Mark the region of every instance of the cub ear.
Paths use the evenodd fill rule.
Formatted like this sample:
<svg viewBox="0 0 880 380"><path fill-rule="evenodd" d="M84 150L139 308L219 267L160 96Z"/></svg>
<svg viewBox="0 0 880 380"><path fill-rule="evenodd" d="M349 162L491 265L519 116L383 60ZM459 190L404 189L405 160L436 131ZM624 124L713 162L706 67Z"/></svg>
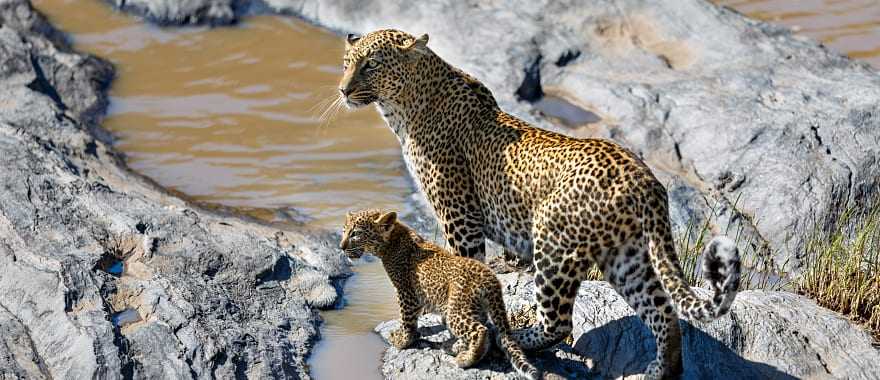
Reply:
<svg viewBox="0 0 880 380"><path fill-rule="evenodd" d="M348 34L346 38L346 48L349 48L358 41L362 37L357 36L354 34Z"/></svg>
<svg viewBox="0 0 880 380"><path fill-rule="evenodd" d="M396 221L397 217L396 212L392 211L384 214L378 217L375 222L384 229L390 229Z"/></svg>
<svg viewBox="0 0 880 380"><path fill-rule="evenodd" d="M428 34L424 34L419 37L415 39L411 42L404 46L404 50L410 50L415 51L421 53L425 53L428 51L426 46L428 42L429 38Z"/></svg>

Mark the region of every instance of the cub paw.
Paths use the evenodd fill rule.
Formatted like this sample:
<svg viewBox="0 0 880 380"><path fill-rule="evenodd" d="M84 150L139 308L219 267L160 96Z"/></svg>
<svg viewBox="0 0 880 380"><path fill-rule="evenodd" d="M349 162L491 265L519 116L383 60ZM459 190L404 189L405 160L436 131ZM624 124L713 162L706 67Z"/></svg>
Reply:
<svg viewBox="0 0 880 380"><path fill-rule="evenodd" d="M417 338L416 333L401 328L394 331L390 334L389 341L395 348L400 349L404 349L408 347L414 343Z"/></svg>
<svg viewBox="0 0 880 380"><path fill-rule="evenodd" d="M477 356L472 352L466 351L461 352L456 356L455 361L457 365L461 368L468 368L474 366L478 360Z"/></svg>
<svg viewBox="0 0 880 380"><path fill-rule="evenodd" d="M451 356L455 356L467 349L466 344L463 339L453 338L443 343L442 348L445 353Z"/></svg>

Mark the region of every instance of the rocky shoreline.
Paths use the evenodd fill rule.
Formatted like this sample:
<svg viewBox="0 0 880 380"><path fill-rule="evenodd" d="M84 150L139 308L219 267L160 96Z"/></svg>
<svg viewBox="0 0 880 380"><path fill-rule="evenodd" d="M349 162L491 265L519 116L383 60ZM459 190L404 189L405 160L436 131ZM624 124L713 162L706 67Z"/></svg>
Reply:
<svg viewBox="0 0 880 380"><path fill-rule="evenodd" d="M824 378L877 379L880 375L880 352L871 346L872 339L838 314L820 307L804 297L785 292L747 291L738 294L730 314L710 323L693 323L682 320L684 373L681 379L813 379ZM605 282L588 281L581 284L574 312L574 329L571 342L532 356L538 367L545 371L545 378L588 379L619 379L640 374L655 355L653 336L621 297ZM390 346L386 351L382 368L383 375L392 379L516 379L508 363L500 354L472 369L464 370L457 367L453 359L442 350L440 342L448 338L448 332L439 326L439 316L425 316L420 319L420 328L423 338L414 349L398 350ZM514 322L526 322L533 299L534 285L530 274L510 273L499 276L504 287L505 300ZM389 321L376 327L376 332L387 340L390 332L398 327L397 321ZM710 297L709 290L696 289L701 296Z"/></svg>
<svg viewBox="0 0 880 380"><path fill-rule="evenodd" d="M195 377L310 378L305 360L318 331L317 309L335 304L334 280L348 274L348 265L326 232L279 228L200 208L165 191L127 169L98 123L107 105L106 88L114 76L112 67L101 59L79 54L24 0L0 0L0 171L5 179L0 195L0 332L0 378L190 378ZM872 69L790 35L787 30L751 20L698 0L681 1L679 9L644 1L521 3L504 5L447 1L412 7L403 2L351 1L337 3L285 0L117 0L112 3L164 25L229 24L252 11L293 14L334 30L362 33L385 25L431 34L431 46L445 58L485 81L505 108L541 126L580 136L604 136L623 142L645 157L669 187L673 218L679 226L717 206L717 231L740 227L756 246L766 244L777 252L776 262L797 260L798 234L809 228L807 215L830 216L839 200L864 201L878 185L880 77ZM787 293L754 291L741 293L730 317L696 327L685 322L685 377L880 378L880 356L869 336L852 323L803 297ZM653 342L627 306L606 284L587 282L580 289L573 343L539 355L538 362L549 372L563 377L607 378L639 373L653 354ZM417 350L387 350L381 370L389 378L506 378L509 368L498 358L466 372L454 367L435 345L424 341ZM559 125L534 105L548 93L602 116L600 122L573 129ZM519 312L530 305L532 286L527 275L503 274L509 309ZM696 33L681 21L692 20L713 33ZM395 324L391 322L376 327L384 337ZM435 321L426 316L422 327L430 332Z"/></svg>
<svg viewBox="0 0 880 380"><path fill-rule="evenodd" d="M333 281L349 272L348 264L326 232L282 229L207 210L178 198L128 170L97 124L107 107L106 91L115 71L104 60L74 52L59 33L24 0L0 0L0 177L5 178L0 193L0 313L0 378L202 378L246 376L253 378L309 378L305 360L318 333L318 308L333 306L337 296Z"/></svg>

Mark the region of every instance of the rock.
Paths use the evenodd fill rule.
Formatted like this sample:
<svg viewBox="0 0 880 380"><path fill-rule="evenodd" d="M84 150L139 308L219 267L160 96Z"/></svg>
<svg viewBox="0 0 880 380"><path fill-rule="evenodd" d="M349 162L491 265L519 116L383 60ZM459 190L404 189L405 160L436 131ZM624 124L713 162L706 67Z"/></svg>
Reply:
<svg viewBox="0 0 880 380"><path fill-rule="evenodd" d="M162 25L195 25L199 24L224 25L235 23L239 12L243 10L242 6L247 1L231 0L181 0L165 1L143 0L105 0L120 9L137 14Z"/></svg>
<svg viewBox="0 0 880 380"><path fill-rule="evenodd" d="M870 336L836 313L823 309L807 298L786 292L746 291L738 294L730 314L710 323L692 323L682 319L684 379L774 379L819 378L880 379L880 351L872 347ZM610 379L640 374L655 355L654 342L650 332L618 294L605 282L584 282L579 290L574 316L573 344L560 344L557 348L530 356L544 373L572 379ZM424 379L450 378L463 379L514 379L512 370L500 353L473 369L461 370L439 346L448 337L448 331L439 325L439 317L431 315L420 318L420 331L427 337L416 344L415 348L400 350L389 347L384 356L383 373L387 378ZM512 316L530 308L534 287L530 275L513 273L500 276L505 289L505 299ZM399 325L395 320L378 325L376 329L385 339ZM708 290L696 289L702 297L709 296Z"/></svg>
<svg viewBox="0 0 880 380"><path fill-rule="evenodd" d="M8 51L3 55L10 72L0 72L4 79L12 81L12 77L19 77L14 83L24 83L33 90L40 92L52 99L60 109L69 111L69 116L76 118L89 128L91 134L108 141L108 134L96 126L108 104L106 90L113 78L113 68L110 63L90 55L74 52L71 48L63 34L52 27L41 15L34 11L27 2L5 0L0 2L0 24L8 26L5 40L12 46L23 44L27 45L28 54L16 54ZM13 30L24 32L17 37L13 37Z"/></svg>
<svg viewBox="0 0 880 380"><path fill-rule="evenodd" d="M128 170L115 150L96 134L102 130L94 124L106 109L106 88L113 75L112 67L100 59L73 52L56 31L23 0L1 0L0 11L0 179L0 310L0 378L191 378L196 377L309 378L305 360L318 333L320 319L315 308L332 306L336 300L335 279L348 274L348 264L329 233L304 229L284 230L198 207L176 197Z"/></svg>
<svg viewBox="0 0 880 380"><path fill-rule="evenodd" d="M430 33L430 48L453 64L476 76L492 89L503 108L539 126L577 136L596 136L614 139L641 155L668 186L673 220L680 229L689 221L717 214L712 224L716 232L740 233L755 251L773 250L776 269L798 270L805 235L818 223L835 218L842 203L863 204L880 186L880 76L865 63L851 61L781 27L757 21L701 0L658 2L637 0L589 1L585 0L490 2L466 2L450 0L418 4L405 1L368 0L364 1L265 0L229 6L234 12L269 11L296 15L333 30L360 33L391 26L415 33ZM544 99L562 100L602 120L573 129L543 113ZM133 3L164 9L178 3L166 0L138 0ZM201 9L219 3L213 0L192 0L190 9ZM187 18L177 13L164 21Z"/></svg>

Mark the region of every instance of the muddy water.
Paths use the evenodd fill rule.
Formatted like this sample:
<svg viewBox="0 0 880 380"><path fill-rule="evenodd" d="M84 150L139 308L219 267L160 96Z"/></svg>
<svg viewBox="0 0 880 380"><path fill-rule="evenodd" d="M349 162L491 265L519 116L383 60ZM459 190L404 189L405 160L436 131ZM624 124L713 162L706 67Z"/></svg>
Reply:
<svg viewBox="0 0 880 380"><path fill-rule="evenodd" d="M751 17L792 27L800 34L822 41L827 46L850 57L867 61L875 67L880 69L880 2L873 0L713 0L714 3L731 7Z"/></svg>
<svg viewBox="0 0 880 380"><path fill-rule="evenodd" d="M268 220L303 219L314 226L339 229L345 210L368 206L402 210L411 191L405 179L398 143L372 109L342 114L329 121L321 121L322 101L334 96L340 70L343 45L339 37L287 17L265 16L249 17L239 28L205 28L159 29L114 11L98 0L37 0L34 5L71 36L76 48L111 60L119 72L111 90L111 107L103 125L117 137L116 147L126 154L128 165L165 186L182 192L199 201L218 203L243 209ZM326 323L310 364L314 375L319 379L380 378L378 367L383 344L372 327L397 315L393 290L378 261L357 264L355 276L346 282L346 308L323 313Z"/></svg>
<svg viewBox="0 0 880 380"><path fill-rule="evenodd" d="M129 165L165 186L182 192L198 200L238 207L288 210L288 215L307 215L320 225L333 226L352 204L368 204L386 208L401 204L408 189L400 159L398 143L372 109L340 114L334 121L322 123L320 101L335 95L343 46L338 37L290 18L263 16L249 18L240 28L208 28L160 29L139 23L135 18L114 12L99 1L42 0L36 2L66 31L72 32L76 48L97 54L116 63L119 78L113 83L111 107L103 125L118 137L118 148L127 155Z"/></svg>
<svg viewBox="0 0 880 380"><path fill-rule="evenodd" d="M267 220L306 219L312 225L338 229L343 213L350 208L368 206L405 210L409 191L396 141L371 109L341 115L329 123L322 123L316 104L332 94L338 78L342 45L338 37L288 18L265 16L250 17L240 27L211 29L202 28L160 29L113 11L98 0L35 0L35 4L72 38L77 48L112 60L119 73L111 91L111 108L104 124L118 139L116 147L125 153L130 166L162 184L199 200L241 208ZM318 379L378 379L379 356L384 345L371 330L378 322L396 317L394 293L378 262L361 262L346 286L346 307L341 310L324 313L323 336L311 360L312 372ZM880 3L861 1L778 0L774 1L716 0L751 16L799 28L800 33L822 40L835 49L880 66ZM598 117L549 98L545 111L551 116L574 123L587 122Z"/></svg>

